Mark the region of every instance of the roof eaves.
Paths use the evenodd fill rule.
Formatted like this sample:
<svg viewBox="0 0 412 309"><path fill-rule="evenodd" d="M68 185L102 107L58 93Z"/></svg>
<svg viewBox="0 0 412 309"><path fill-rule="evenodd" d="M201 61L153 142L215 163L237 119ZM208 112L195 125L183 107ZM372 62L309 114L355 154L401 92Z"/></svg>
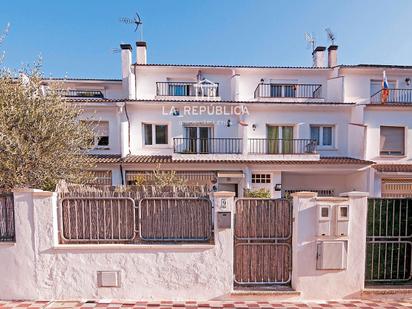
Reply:
<svg viewBox="0 0 412 309"><path fill-rule="evenodd" d="M323 67L301 66L267 66L261 65L263 66L255 65L225 65L203 64L141 64L135 63L132 65L139 67L181 67L204 68L238 68L243 69L241 68L262 69L292 69L315 70L330 70L330 67Z"/></svg>

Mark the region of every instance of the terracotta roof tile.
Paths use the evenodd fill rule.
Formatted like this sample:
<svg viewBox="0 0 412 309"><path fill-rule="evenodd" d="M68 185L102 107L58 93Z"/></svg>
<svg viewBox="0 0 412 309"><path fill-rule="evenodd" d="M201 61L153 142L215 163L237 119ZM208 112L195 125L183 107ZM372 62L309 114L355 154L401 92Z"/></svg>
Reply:
<svg viewBox="0 0 412 309"><path fill-rule="evenodd" d="M172 163L172 156L162 155L163 156L157 155L130 155L123 158L123 162L126 163Z"/></svg>
<svg viewBox="0 0 412 309"><path fill-rule="evenodd" d="M119 154L98 155L97 155L87 155L86 157L86 161L90 163L120 163L121 161L121 155Z"/></svg>
<svg viewBox="0 0 412 309"><path fill-rule="evenodd" d="M173 159L172 156L165 156L167 155L159 156L130 155L122 159L124 163L191 163L248 163L271 164L304 165L307 164L351 164L370 165L375 162L346 157L324 157L319 160L304 161L302 160L258 160L236 159L219 160L213 159L205 159L199 158L198 160L184 159Z"/></svg>
<svg viewBox="0 0 412 309"><path fill-rule="evenodd" d="M243 68L268 69L291 69L314 70L331 70L331 67L323 67L303 66L271 66L267 65L267 66L263 65L259 66L260 65L229 65L207 64L161 64L157 63L149 64L140 64L134 63L135 66L140 67L188 67L199 68L197 67L206 68Z"/></svg>
<svg viewBox="0 0 412 309"><path fill-rule="evenodd" d="M372 166L374 167L373 168L380 172L412 172L412 164L376 164Z"/></svg>
<svg viewBox="0 0 412 309"><path fill-rule="evenodd" d="M318 164L337 165L343 164L362 165L371 165L375 162L347 157L323 157L318 160L258 160L236 159L225 159L221 160L211 159L204 159L200 158L196 160L181 158L177 159L173 159L171 155L129 155L122 158L120 154L114 154L102 155L96 154L86 156L87 161L91 163L149 163L147 164L174 163L184 164L193 163L242 163L265 164L294 165L305 165L310 164L314 165Z"/></svg>
<svg viewBox="0 0 412 309"><path fill-rule="evenodd" d="M262 105L266 104L291 105L289 104L298 105L342 105L351 106L357 104L352 102L336 102L314 101L308 101L304 102L298 101L293 102L279 101L257 101L253 100L247 101L242 101L224 100L216 101L212 100L208 101L207 100L185 99L131 99L123 98L119 99L99 98L77 98L73 97L71 98L65 98L67 102L90 103L96 103L125 102L148 103L195 103L232 104L255 104Z"/></svg>

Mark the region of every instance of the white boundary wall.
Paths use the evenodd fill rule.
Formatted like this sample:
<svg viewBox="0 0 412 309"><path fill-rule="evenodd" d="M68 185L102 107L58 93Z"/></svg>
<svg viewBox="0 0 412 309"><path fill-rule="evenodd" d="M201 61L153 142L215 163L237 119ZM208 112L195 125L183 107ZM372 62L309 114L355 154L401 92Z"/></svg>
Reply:
<svg viewBox="0 0 412 309"><path fill-rule="evenodd" d="M138 299L175 300L192 299L203 300L215 298L231 291L233 279L232 259L233 237L231 229L217 231L214 245L154 245L150 246L138 245L99 245L95 246L73 245L59 246L57 242L56 195L53 193L31 190L35 192L15 192L16 245L0 245L0 299L101 299L105 298L116 299ZM97 288L97 271L119 270L121 274L121 288Z"/></svg>
<svg viewBox="0 0 412 309"><path fill-rule="evenodd" d="M37 190L21 190L15 193L16 244L0 244L0 299L97 299L196 300L226 299L236 297L233 293L233 215L231 229L218 230L215 225L215 245L58 245L57 204L56 194ZM315 193L295 193L294 200L293 255L292 287L305 299L331 299L354 298L359 296L364 284L365 244L367 199L365 193L351 192L344 198L317 198ZM350 217L348 243L347 269L339 271L323 270L316 270L316 242L320 239L316 235L317 214L315 206L319 203L327 203L333 205L345 203L350 207ZM97 271L120 271L120 288L99 288L97 282ZM219 210L221 198L227 199L225 211L234 210L233 192L219 192L214 195L215 211ZM252 293L251 297L255 299L261 296Z"/></svg>

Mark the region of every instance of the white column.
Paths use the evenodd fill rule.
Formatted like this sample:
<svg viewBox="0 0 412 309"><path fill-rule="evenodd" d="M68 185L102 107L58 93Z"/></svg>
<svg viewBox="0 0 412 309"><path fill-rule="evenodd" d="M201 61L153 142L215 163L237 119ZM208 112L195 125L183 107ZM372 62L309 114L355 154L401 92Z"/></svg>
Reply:
<svg viewBox="0 0 412 309"><path fill-rule="evenodd" d="M362 192L349 192L339 197L317 197L317 193L307 192L293 193L293 224L292 247L292 287L301 293L302 297L306 299L339 299L359 297L364 287L365 267L366 236L367 200L368 193ZM342 268L334 269L321 269L317 268L318 253L318 243L342 243L346 249L342 256L346 257L346 264ZM318 235L318 229L319 219L319 205L327 205L330 210L330 235ZM338 206L347 206L349 214L348 229L347 237L336 234ZM325 259L340 264L338 248L325 254Z"/></svg>

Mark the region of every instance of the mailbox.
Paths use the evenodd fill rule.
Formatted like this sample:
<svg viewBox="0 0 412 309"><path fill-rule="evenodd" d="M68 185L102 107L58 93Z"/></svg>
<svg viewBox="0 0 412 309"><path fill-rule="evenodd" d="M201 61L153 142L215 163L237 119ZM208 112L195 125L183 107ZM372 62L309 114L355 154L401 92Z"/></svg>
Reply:
<svg viewBox="0 0 412 309"><path fill-rule="evenodd" d="M331 234L331 211L332 209L330 205L318 205L318 233L319 236L330 236Z"/></svg>
<svg viewBox="0 0 412 309"><path fill-rule="evenodd" d="M336 230L335 232L336 236L347 236L348 234L349 220L349 205L339 205L337 206L336 219Z"/></svg>
<svg viewBox="0 0 412 309"><path fill-rule="evenodd" d="M231 212L217 212L217 228L222 229L227 229L231 228Z"/></svg>
<svg viewBox="0 0 412 309"><path fill-rule="evenodd" d="M321 241L317 243L317 263L316 268L319 270L341 270L346 269L347 261L347 242L343 241Z"/></svg>

